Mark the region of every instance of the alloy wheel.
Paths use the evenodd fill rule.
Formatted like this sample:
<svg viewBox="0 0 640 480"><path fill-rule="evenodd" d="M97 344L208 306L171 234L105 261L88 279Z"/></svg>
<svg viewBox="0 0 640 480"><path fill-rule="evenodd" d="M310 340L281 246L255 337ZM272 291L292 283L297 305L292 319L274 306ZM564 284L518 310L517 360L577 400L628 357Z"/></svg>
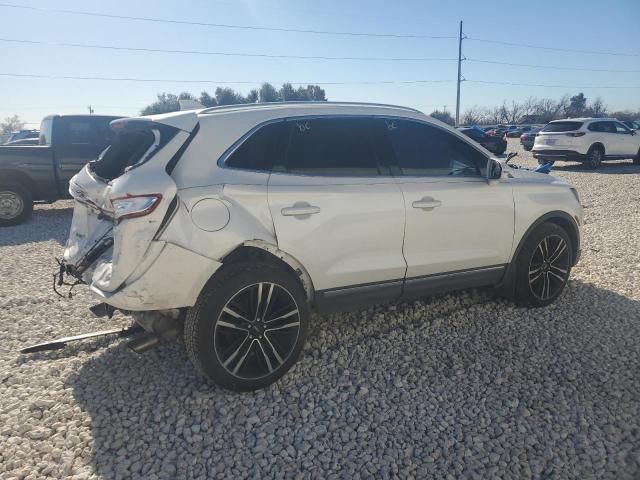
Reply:
<svg viewBox="0 0 640 480"><path fill-rule="evenodd" d="M537 246L531 258L529 266L529 285L532 292L539 300L546 300L555 296L561 291L568 278L570 267L569 249L565 240L558 235L551 235L544 238Z"/></svg>
<svg viewBox="0 0 640 480"><path fill-rule="evenodd" d="M300 314L299 309L292 295L283 287L275 283L263 282L248 286L239 291L227 302L219 315L214 328L214 349L219 361L228 373L238 378L249 380L256 380L270 375L285 363L295 348L300 330Z"/></svg>
<svg viewBox="0 0 640 480"><path fill-rule="evenodd" d="M0 190L0 218L7 220L12 220L18 217L24 209L24 203L21 197L14 192L7 190Z"/></svg>

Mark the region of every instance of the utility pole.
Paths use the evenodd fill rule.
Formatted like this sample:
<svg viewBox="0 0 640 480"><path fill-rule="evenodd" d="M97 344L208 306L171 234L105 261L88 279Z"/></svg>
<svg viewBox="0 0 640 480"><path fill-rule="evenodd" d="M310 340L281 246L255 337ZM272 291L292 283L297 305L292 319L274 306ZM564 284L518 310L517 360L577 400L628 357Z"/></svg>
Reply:
<svg viewBox="0 0 640 480"><path fill-rule="evenodd" d="M460 98L460 86L462 79L461 69L462 53L463 27L463 23L464 22L460 21L459 38L459 43L458 66L457 91L457 92L455 123L455 127L459 126Z"/></svg>
<svg viewBox="0 0 640 480"><path fill-rule="evenodd" d="M90 115L94 113L94 110L90 104L88 107L88 110Z"/></svg>

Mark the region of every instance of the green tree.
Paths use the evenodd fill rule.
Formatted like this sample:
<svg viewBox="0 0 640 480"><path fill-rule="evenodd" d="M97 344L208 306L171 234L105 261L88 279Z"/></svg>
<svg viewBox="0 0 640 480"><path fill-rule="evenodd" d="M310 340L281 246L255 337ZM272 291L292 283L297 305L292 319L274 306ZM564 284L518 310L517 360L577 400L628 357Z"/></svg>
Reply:
<svg viewBox="0 0 640 480"><path fill-rule="evenodd" d="M149 115L165 113L172 112L180 110L180 106L178 100L178 96L168 93L164 93L160 94L157 94L157 100L143 109L142 108L141 115Z"/></svg>
<svg viewBox="0 0 640 480"><path fill-rule="evenodd" d="M432 112L431 112L430 116L439 120L452 126L455 124L455 121L451 114L448 111L444 110L441 111L436 109Z"/></svg>
<svg viewBox="0 0 640 480"><path fill-rule="evenodd" d="M259 93L257 89L252 89L246 97L245 99L246 103L257 103L259 99Z"/></svg>
<svg viewBox="0 0 640 480"><path fill-rule="evenodd" d="M284 101L295 101L300 100L298 93L289 82L283 84L279 92L280 98Z"/></svg>
<svg viewBox="0 0 640 480"><path fill-rule="evenodd" d="M217 87L215 93L215 97L218 105L232 105L234 104L243 103L242 98L239 94L232 89L227 87Z"/></svg>
<svg viewBox="0 0 640 480"><path fill-rule="evenodd" d="M566 111L567 116L575 118L584 115L586 109L587 99L581 91L580 93L570 98L570 102L568 107Z"/></svg>
<svg viewBox="0 0 640 480"><path fill-rule="evenodd" d="M272 84L268 83L263 83L259 90L259 102L262 103L275 102L280 101L280 97L278 92Z"/></svg>
<svg viewBox="0 0 640 480"><path fill-rule="evenodd" d="M203 106L208 107L213 107L217 105L217 100L205 91L203 91L200 96L198 100Z"/></svg>

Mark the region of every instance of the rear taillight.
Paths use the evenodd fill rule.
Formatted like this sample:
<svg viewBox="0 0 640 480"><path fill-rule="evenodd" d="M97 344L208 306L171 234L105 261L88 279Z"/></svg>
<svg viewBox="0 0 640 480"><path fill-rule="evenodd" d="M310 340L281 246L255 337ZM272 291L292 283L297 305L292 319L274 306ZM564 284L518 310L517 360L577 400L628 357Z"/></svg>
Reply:
<svg viewBox="0 0 640 480"><path fill-rule="evenodd" d="M587 133L585 132L570 132L565 134L566 136L575 137L580 137L585 135Z"/></svg>
<svg viewBox="0 0 640 480"><path fill-rule="evenodd" d="M122 219L139 217L147 215L153 212L160 202L162 198L162 194L149 194L147 195L138 195L115 198L111 200L112 210L109 214L117 221L124 220Z"/></svg>

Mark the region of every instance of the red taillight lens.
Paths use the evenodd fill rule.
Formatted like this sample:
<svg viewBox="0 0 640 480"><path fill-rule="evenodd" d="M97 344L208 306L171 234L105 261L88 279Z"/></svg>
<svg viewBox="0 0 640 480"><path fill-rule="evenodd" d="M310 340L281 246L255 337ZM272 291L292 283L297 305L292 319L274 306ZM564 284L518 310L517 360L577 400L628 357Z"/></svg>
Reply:
<svg viewBox="0 0 640 480"><path fill-rule="evenodd" d="M111 202L113 209L110 213L116 221L128 218L133 218L147 215L153 212L160 202L162 198L162 194L149 194L147 195L140 195L121 197L112 199Z"/></svg>
<svg viewBox="0 0 640 480"><path fill-rule="evenodd" d="M566 136L575 137L580 137L585 135L587 133L585 132L569 132L571 133L566 133Z"/></svg>

